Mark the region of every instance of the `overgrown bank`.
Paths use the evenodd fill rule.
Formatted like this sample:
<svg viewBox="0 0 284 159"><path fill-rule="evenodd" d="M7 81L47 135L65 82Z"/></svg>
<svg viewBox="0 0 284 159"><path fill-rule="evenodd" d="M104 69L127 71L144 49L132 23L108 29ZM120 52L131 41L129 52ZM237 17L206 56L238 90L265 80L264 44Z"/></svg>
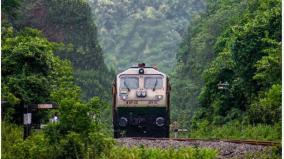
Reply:
<svg viewBox="0 0 284 159"><path fill-rule="evenodd" d="M173 85L173 95L172 99L173 103L172 114L173 120L178 120L182 127L189 128L195 135L204 134L204 136L215 136L226 137L225 133L220 134L219 130L229 133L235 125L237 128L244 127L245 134L241 134L242 129L238 130L237 136L241 137L243 136L261 139L269 139L280 140L281 102L281 5L281 1L277 0L253 1L237 1L236 0L219 2L211 1L206 1L207 7L206 11L197 18L194 24L189 27L188 34L184 40L177 57L178 63L175 70ZM255 133L255 137L249 134L260 130L262 127L265 130L269 128L274 137L269 136L266 131L259 131L264 133L262 134ZM208 127L208 131L204 133L204 128Z"/></svg>
<svg viewBox="0 0 284 159"><path fill-rule="evenodd" d="M142 159L146 158L157 159L161 158L170 159L190 158L193 159L210 159L216 158L217 154L217 150L202 148L184 148L178 149L168 148L164 149L158 148L153 148L135 147L131 148L118 146L114 144L114 141L110 138L105 138L100 134L94 134L88 137L92 142L88 142L88 145L86 145L80 134L74 132L70 133L64 137L57 138L57 132L54 128L61 127L58 125L51 125L43 131L45 133L36 133L32 136L26 140L22 140L22 132L21 128L15 125L2 122L2 130L6 135L2 138L2 143L7 145L2 147L2 157L6 159L13 158L25 159L28 158L41 158L45 159L52 158L87 158L118 159ZM56 144L52 143L55 139L59 140Z"/></svg>

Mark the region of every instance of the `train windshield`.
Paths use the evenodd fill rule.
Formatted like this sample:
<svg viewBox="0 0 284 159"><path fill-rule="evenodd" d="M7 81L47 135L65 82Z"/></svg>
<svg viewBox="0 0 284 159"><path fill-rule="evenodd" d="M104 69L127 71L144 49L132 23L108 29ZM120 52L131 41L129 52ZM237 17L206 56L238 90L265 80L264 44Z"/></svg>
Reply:
<svg viewBox="0 0 284 159"><path fill-rule="evenodd" d="M144 86L146 89L161 89L163 86L163 82L162 77L145 77Z"/></svg>
<svg viewBox="0 0 284 159"><path fill-rule="evenodd" d="M121 79L120 88L135 89L139 88L139 78L137 77L122 77Z"/></svg>

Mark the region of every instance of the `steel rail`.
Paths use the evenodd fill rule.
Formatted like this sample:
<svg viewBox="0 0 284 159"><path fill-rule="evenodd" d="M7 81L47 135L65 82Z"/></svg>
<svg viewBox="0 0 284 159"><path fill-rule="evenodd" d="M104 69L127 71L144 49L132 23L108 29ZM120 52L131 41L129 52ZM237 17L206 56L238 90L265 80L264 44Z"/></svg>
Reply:
<svg viewBox="0 0 284 159"><path fill-rule="evenodd" d="M169 140L180 141L184 141L188 142L195 141L214 142L226 142L240 144L260 145L263 146L280 146L281 144L281 142L270 141L266 141L248 140L238 140L220 139L207 139L189 138L163 138L145 137L128 137L130 138L138 140Z"/></svg>

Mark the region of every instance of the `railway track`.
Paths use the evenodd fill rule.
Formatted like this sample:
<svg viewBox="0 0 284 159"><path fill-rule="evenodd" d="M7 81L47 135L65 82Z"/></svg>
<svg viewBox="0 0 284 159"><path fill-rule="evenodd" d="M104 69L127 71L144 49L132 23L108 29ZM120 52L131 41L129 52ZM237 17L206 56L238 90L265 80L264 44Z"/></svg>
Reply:
<svg viewBox="0 0 284 159"><path fill-rule="evenodd" d="M257 154L262 152L271 151L273 147L271 146L281 146L281 142L267 141L245 140L236 140L214 139L207 139L185 138L161 138L139 137L131 137L133 138L127 137L129 138L120 138L116 139L118 146L135 147L143 145L144 147L165 148L173 148L188 147L205 148L214 149L218 151L218 159L237 158L246 158L245 155L248 154Z"/></svg>
<svg viewBox="0 0 284 159"><path fill-rule="evenodd" d="M184 141L188 142L195 141L214 142L225 142L239 144L259 145L262 146L278 146L282 144L280 142L270 141L266 141L248 140L234 140L216 139L206 139L188 138L160 138L142 137L132 137L132 139L139 140L167 140L180 141Z"/></svg>

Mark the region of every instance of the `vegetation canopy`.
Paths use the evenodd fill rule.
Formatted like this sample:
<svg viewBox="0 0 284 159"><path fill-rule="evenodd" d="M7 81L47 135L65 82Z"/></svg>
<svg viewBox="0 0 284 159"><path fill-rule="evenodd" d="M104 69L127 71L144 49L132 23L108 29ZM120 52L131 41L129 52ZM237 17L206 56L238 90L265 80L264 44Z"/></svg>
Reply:
<svg viewBox="0 0 284 159"><path fill-rule="evenodd" d="M282 46L281 37L281 0L228 0L224 1L206 0L158 0L154 1L124 0L117 1L113 0L3 0L1 4L1 31L1 62L2 74L1 83L2 123L1 156L6 159L47 158L59 159L64 158L162 158L217 158L219 151L212 149L191 147L178 149L170 148L165 149L140 147L129 148L118 146L112 138L111 111L111 86L115 73L141 62L151 65L157 64L160 70L170 75L171 89L171 121L176 121L180 128L190 130L179 137L235 139L281 141L281 98L282 94L281 71L281 52ZM35 129L34 125L31 134L27 139L23 140L23 122L24 106L38 103L55 103L60 107L56 110L40 111L32 111L32 123L46 125L41 129ZM281 154L278 147L267 153L246 154L246 158L280 158ZM58 115L59 122L49 122L50 117Z"/></svg>

